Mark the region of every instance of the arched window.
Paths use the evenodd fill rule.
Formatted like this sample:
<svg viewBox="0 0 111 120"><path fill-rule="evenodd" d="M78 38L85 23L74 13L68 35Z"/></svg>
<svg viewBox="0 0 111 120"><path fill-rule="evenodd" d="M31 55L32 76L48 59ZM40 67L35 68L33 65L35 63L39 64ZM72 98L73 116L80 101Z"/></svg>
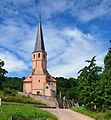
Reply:
<svg viewBox="0 0 111 120"><path fill-rule="evenodd" d="M35 53L33 56L33 59L35 59Z"/></svg>
<svg viewBox="0 0 111 120"><path fill-rule="evenodd" d="M45 54L43 54L44 59L45 58Z"/></svg>
<svg viewBox="0 0 111 120"><path fill-rule="evenodd" d="M40 80L37 81L40 82Z"/></svg>
<svg viewBox="0 0 111 120"><path fill-rule="evenodd" d="M40 53L38 53L38 58L40 58Z"/></svg>

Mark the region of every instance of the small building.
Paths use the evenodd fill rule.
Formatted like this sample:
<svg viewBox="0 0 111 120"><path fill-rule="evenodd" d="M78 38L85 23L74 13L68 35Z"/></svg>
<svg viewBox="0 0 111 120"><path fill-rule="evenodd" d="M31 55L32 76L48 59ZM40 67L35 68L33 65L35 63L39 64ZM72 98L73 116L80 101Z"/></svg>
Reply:
<svg viewBox="0 0 111 120"><path fill-rule="evenodd" d="M27 93L35 95L40 95L54 97L56 96L56 80L51 76L47 70L47 52L45 50L43 35L42 28L41 20L39 20L38 30L36 39L35 46L34 50L32 54L32 71L30 75L23 81L23 92L26 93Z"/></svg>

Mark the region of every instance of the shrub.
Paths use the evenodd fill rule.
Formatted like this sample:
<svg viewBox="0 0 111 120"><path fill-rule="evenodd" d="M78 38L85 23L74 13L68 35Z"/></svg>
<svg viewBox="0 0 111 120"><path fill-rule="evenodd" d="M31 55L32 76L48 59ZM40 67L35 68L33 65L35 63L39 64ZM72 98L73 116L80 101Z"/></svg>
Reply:
<svg viewBox="0 0 111 120"><path fill-rule="evenodd" d="M29 119L25 117L27 116L24 116L22 112L16 112L14 113L13 113L11 118L13 119L11 120L29 120Z"/></svg>
<svg viewBox="0 0 111 120"><path fill-rule="evenodd" d="M86 115L96 119L97 120L111 120L111 111L109 110L108 110L104 112L94 111L96 112L91 111L84 107L76 107L71 109L75 111Z"/></svg>
<svg viewBox="0 0 111 120"><path fill-rule="evenodd" d="M47 105L39 100L35 100L32 98L28 96L22 96L17 94L14 96L13 97L14 92L11 93L9 90L7 93L1 91L0 92L0 97L3 101L8 102L12 102L23 103L28 104L26 103L31 104L44 105L46 106ZM9 91L10 93L9 95L8 93Z"/></svg>
<svg viewBox="0 0 111 120"><path fill-rule="evenodd" d="M17 91L13 89L8 88L4 88L3 91L6 95L7 94L14 96L17 94Z"/></svg>

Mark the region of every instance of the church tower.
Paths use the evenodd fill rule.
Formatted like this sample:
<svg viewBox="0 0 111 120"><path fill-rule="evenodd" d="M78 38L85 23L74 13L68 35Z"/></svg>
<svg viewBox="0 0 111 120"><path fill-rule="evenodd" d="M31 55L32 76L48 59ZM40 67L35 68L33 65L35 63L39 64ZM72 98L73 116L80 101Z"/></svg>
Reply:
<svg viewBox="0 0 111 120"><path fill-rule="evenodd" d="M43 37L42 26L41 19L39 19L39 22L37 34L35 45L34 52L33 50L32 57L32 72L23 82L23 91L26 93L28 93L36 95L50 96L55 97L56 95L56 80L48 73L47 68L47 54L45 50L44 41Z"/></svg>

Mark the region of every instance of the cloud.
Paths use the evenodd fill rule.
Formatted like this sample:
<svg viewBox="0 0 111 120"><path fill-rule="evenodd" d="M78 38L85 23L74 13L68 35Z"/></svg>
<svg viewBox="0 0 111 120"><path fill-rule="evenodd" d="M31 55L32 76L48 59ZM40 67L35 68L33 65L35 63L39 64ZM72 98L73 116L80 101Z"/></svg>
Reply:
<svg viewBox="0 0 111 120"><path fill-rule="evenodd" d="M0 59L4 61L5 61L5 66L4 67L9 73L14 72L20 72L26 70L28 70L28 68L26 64L27 63L25 63L21 60L17 58L18 57L9 52L5 50L4 52L4 49L0 49Z"/></svg>
<svg viewBox="0 0 111 120"><path fill-rule="evenodd" d="M97 62L97 66L98 65L102 67L104 67L104 64L103 64L105 56L107 55L108 51L109 50L105 51L101 53L96 57Z"/></svg>
<svg viewBox="0 0 111 120"><path fill-rule="evenodd" d="M109 0L101 0L103 1L95 0L96 1L91 0L93 1L85 0L82 2L81 1L81 5L77 4L76 6L75 4L75 9L72 10L72 15L76 15L82 22L87 22L91 20L104 17L108 17L110 15L111 9L110 4L111 6L111 1Z"/></svg>
<svg viewBox="0 0 111 120"><path fill-rule="evenodd" d="M54 50L53 46L56 46L56 55L50 60L49 58L48 64L49 70L52 74L52 75L56 76L71 77L77 76L77 72L83 67L87 64L84 61L88 59L92 59L92 57L101 53L102 52L103 52L102 48L102 44L99 43L101 42L97 40L89 33L84 33L80 30L76 28L73 29L69 27L70 28L65 28L61 30L63 32L60 32L60 30L54 30L54 34L55 32L56 36L59 36L56 40L55 44L50 44L52 43L48 42L49 45L52 45L52 51L54 51L53 48ZM100 56L99 56L97 61L99 65L103 66L103 59L105 54L104 54ZM52 33L52 29L50 29L49 33L53 36L49 38L53 40L54 37ZM58 49L62 49L64 51L60 54L59 55L60 50ZM49 54L48 53L49 57L53 55ZM57 32L59 31L59 33ZM49 39L48 37L47 39ZM62 42L63 40L63 44ZM65 42L66 41L68 42Z"/></svg>
<svg viewBox="0 0 111 120"><path fill-rule="evenodd" d="M33 28L27 24L25 23L17 23L12 20L10 22L10 20L8 21L4 21L4 24L1 24L0 31L0 37L1 47L5 48L5 49L10 51L14 53L12 54L15 54L20 57L24 59L25 61L29 60L30 57L27 55L31 54L32 50L33 50L34 42L36 35L36 29L34 26ZM27 58L28 56L28 60Z"/></svg>
<svg viewBox="0 0 111 120"><path fill-rule="evenodd" d="M70 25L70 23L65 24L62 20L60 25L56 23L58 20L54 18L58 18L61 16L64 20L68 19L72 22L71 16L75 21L75 19L80 22L84 22L85 24L90 21L98 18L100 19L104 17L106 18L110 16L111 9L110 6L111 5L110 0L101 0L103 1L95 0L83 0L85 1L77 0L79 1L74 0L70 0L70 2L67 0L61 0L63 1L58 0L54 1L48 0L40 1L42 0L9 0L4 1L2 0L2 2L0 5L0 44L0 58L7 62L5 66L9 72L22 71L28 71L31 66L31 54L33 50L36 37L37 27L36 25L37 21L37 14L41 11L43 18L43 28L45 44L48 55L48 68L52 75L57 76L64 76L66 77L77 76L77 72L85 65L85 59L91 59L93 56L98 55L97 60L99 65L103 66L103 59L105 55L104 52L104 47L103 43L107 42L99 40L104 38L102 34L107 35L100 31L98 25L96 31L94 26L90 32L84 30L82 27L78 28L75 23ZM100 55L97 54L103 53ZM89 25L88 23L86 27ZM26 72L23 73L26 74Z"/></svg>
<svg viewBox="0 0 111 120"><path fill-rule="evenodd" d="M77 0L70 0L70 2L67 0L61 0L63 1L58 0L54 1L50 0L43 0L45 1L39 0L9 0L11 1L7 0L5 1L1 0L0 9L1 13L0 17L4 19L4 18L8 17L8 18L12 17L12 19L17 19L21 20L21 18L28 22L32 24L34 23L34 18L35 20L40 12L41 12L43 17L46 19L48 19L54 17L56 13L56 16L58 16L61 14L68 14L72 15L75 19L77 19L82 22L88 22L92 20L94 20L98 18L100 19L105 17L106 20L106 18L111 19L111 1L109 0L83 0L85 1Z"/></svg>
<svg viewBox="0 0 111 120"><path fill-rule="evenodd" d="M48 52L48 67L51 74L55 76L62 76L66 77L77 76L77 72L85 65L85 61L86 59L90 59L94 56L102 52L102 44L90 33L85 33L79 29L75 27L70 27L56 28L52 25L46 25L44 24L43 28L44 38L47 54ZM2 24L1 27L0 31L1 45L3 48L5 52L3 54L3 49L0 55L1 59L3 59L6 63L6 69L10 72L18 72L26 70L28 71L31 66L31 52L33 52L37 29L35 26L33 27L25 23L17 23L13 21L9 21L11 22L3 22L6 24ZM101 62L101 59L98 59L99 63Z"/></svg>
<svg viewBox="0 0 111 120"><path fill-rule="evenodd" d="M50 18L56 14L61 14L63 13L68 14L68 13L75 17L75 19L77 19L82 22L88 22L92 20L94 20L98 18L100 19L105 17L106 20L106 18L111 19L109 16L111 16L111 1L109 0L100 0L102 1L96 0L83 0L85 1L77 0L79 1L74 0L70 0L70 3L68 0L64 0L60 1L60 0L53 1L49 0L44 0L46 1L39 1L37 5L37 10L42 12L43 16L45 16L45 18Z"/></svg>

